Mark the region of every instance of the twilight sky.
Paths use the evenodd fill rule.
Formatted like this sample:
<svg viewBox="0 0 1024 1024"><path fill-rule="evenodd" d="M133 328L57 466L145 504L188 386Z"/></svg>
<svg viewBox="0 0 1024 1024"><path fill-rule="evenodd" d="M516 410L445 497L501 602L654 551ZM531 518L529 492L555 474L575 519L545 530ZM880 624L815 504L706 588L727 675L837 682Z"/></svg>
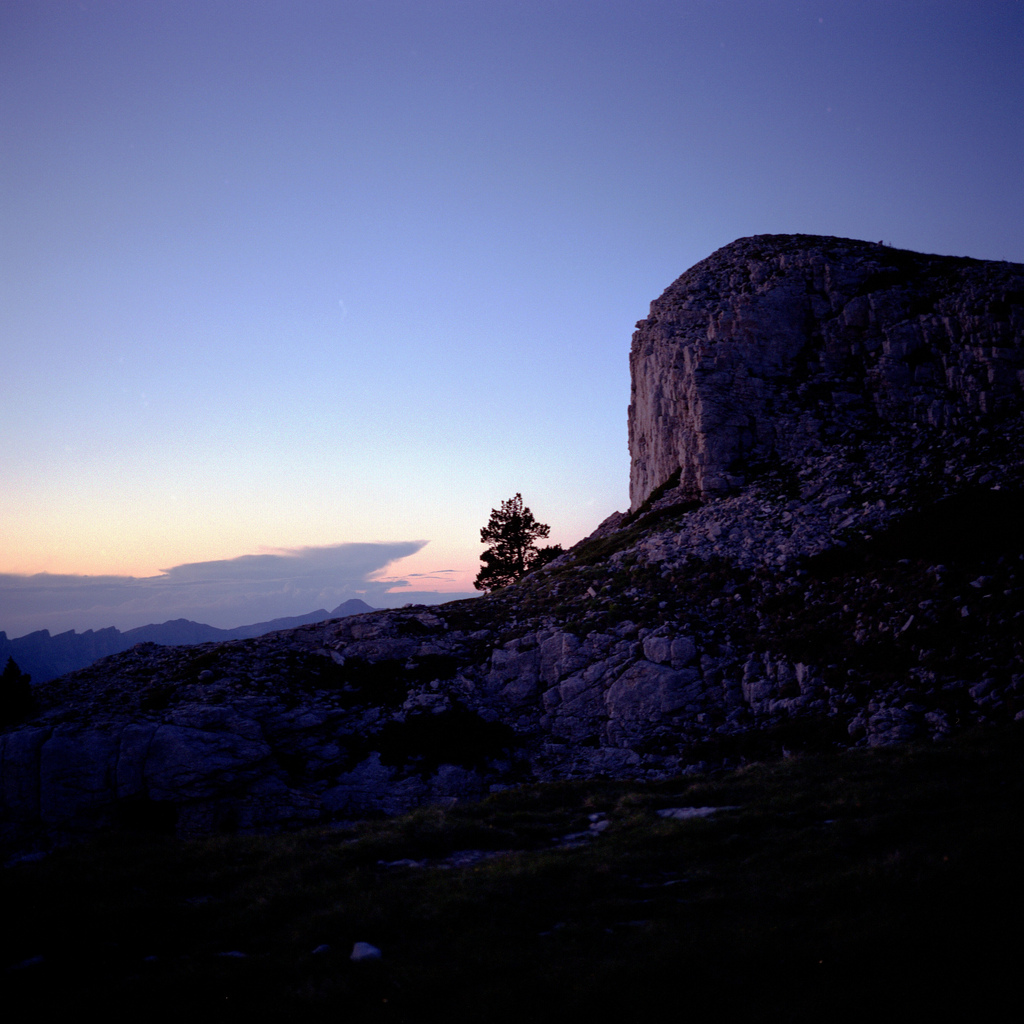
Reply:
<svg viewBox="0 0 1024 1024"><path fill-rule="evenodd" d="M0 0L0 350L4 401L0 445L0 627L13 636L38 628L126 628L181 615L224 627L331 606L355 595L379 606L471 591L489 511L518 491L557 542L571 545L628 502L628 351L633 324L662 290L689 266L737 237L766 232L806 232L872 239L922 251L1024 262L1024 9L1020 0L715 0Z"/></svg>

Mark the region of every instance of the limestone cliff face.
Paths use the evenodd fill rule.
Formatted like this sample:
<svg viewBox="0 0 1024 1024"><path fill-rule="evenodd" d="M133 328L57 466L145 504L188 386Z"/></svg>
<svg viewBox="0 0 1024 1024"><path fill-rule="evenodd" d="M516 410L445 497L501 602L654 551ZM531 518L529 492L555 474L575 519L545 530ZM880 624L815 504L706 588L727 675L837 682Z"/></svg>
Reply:
<svg viewBox="0 0 1024 1024"><path fill-rule="evenodd" d="M697 497L720 496L743 487L751 465L774 460L799 464L817 444L883 428L885 424L915 422L932 428L966 432L1019 406L1024 380L1024 265L925 255L860 241L805 235L764 235L739 239L691 268L652 303L649 318L638 323L631 350L632 389L629 422L631 504L634 509L678 470L683 491Z"/></svg>

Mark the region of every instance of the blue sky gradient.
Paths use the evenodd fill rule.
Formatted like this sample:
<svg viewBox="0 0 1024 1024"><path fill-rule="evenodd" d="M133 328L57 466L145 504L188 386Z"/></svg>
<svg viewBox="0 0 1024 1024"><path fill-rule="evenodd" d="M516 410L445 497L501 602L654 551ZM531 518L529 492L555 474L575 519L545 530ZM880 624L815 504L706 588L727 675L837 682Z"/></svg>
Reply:
<svg viewBox="0 0 1024 1024"><path fill-rule="evenodd" d="M151 578L176 567L270 553L329 551L357 543L409 554L348 578L346 597L384 578L398 587L377 601L404 604L403 589L470 592L488 512L518 491L557 542L570 545L628 502L628 350L633 324L667 285L692 264L741 235L798 231L872 239L918 250L1024 262L1024 5L1014 0L851 0L847 2L380 0L29 1L0 3L0 325L5 395L0 467L0 574ZM110 622L83 618L78 628L144 623L125 608ZM31 628L49 626L41 608Z"/></svg>

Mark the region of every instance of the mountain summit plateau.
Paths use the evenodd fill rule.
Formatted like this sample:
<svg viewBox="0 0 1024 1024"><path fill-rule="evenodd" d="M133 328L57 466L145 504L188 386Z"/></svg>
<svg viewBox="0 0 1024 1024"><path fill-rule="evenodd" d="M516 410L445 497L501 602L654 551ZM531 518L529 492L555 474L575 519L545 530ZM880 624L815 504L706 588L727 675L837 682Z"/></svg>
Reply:
<svg viewBox="0 0 1024 1024"><path fill-rule="evenodd" d="M919 254L855 240L797 235L767 235L741 239L721 249L683 274L652 304L648 319L638 322L631 353L632 389L629 420L631 507L636 508L677 469L682 490L703 498L734 492L750 478L750 469L769 459L801 463L822 443L893 423L955 430L1019 411L1022 373L1021 320L1024 297L1020 265Z"/></svg>

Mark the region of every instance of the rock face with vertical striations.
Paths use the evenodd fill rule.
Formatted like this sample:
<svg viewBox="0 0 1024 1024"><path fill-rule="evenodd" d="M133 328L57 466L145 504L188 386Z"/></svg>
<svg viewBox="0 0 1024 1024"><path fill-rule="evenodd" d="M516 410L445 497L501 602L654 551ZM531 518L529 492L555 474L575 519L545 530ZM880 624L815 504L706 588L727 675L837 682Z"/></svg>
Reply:
<svg viewBox="0 0 1024 1024"><path fill-rule="evenodd" d="M736 240L685 272L652 304L648 318L638 322L631 353L632 392L629 410L630 496L634 510L678 470L683 491L702 498L737 492L747 481L752 467L774 460L798 462L816 445L898 423L917 423L936 430L967 432L1019 408L1024 370L1024 267L1015 264L920 254L861 241L805 235L763 235Z"/></svg>

